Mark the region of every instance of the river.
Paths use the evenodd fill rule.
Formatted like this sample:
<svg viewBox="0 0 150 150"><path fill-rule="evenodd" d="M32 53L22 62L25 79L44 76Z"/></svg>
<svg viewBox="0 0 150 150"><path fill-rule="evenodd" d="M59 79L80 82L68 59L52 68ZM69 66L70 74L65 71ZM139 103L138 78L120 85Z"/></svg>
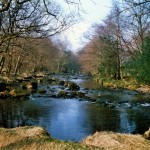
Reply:
<svg viewBox="0 0 150 150"><path fill-rule="evenodd" d="M102 89L98 84L91 80L75 79L70 79L77 83L82 88L80 90L84 92L88 95L98 98L99 103L91 102L86 100L82 100L77 98L68 99L60 98L52 98L45 95L40 95L35 94L31 95L29 99L17 100L18 99L8 100L0 100L0 126L2 127L11 128L19 126L30 125L42 126L49 132L52 137L58 139L63 140L76 141L80 141L87 136L96 132L97 131L111 131L123 133L128 133L137 134L135 133L143 134L150 126L150 96L131 91L119 89ZM49 86L41 85L46 88L49 88ZM113 106L115 107L108 107Z"/></svg>

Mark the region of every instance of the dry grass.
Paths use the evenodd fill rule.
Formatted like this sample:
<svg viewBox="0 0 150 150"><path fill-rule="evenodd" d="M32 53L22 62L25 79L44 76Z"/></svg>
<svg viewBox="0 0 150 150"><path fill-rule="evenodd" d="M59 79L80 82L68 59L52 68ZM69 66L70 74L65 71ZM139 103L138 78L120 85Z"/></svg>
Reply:
<svg viewBox="0 0 150 150"><path fill-rule="evenodd" d="M134 90L144 93L150 94L150 86L146 85L147 84L142 84L134 79L130 78L129 79L117 80L107 80L105 79L104 83L103 81L103 86L105 87L118 88L122 88L130 90Z"/></svg>
<svg viewBox="0 0 150 150"><path fill-rule="evenodd" d="M50 138L50 137L47 132L43 128L39 127L20 127L18 128L12 129L8 129L0 128L0 150L77 150L92 149L91 147L83 145L84 144L69 142L61 141Z"/></svg>
<svg viewBox="0 0 150 150"><path fill-rule="evenodd" d="M105 150L137 150L150 150L150 141L149 141L145 139L140 135L123 134L108 132L96 132L94 135L90 136L89 136L82 141L83 144L93 146L99 147L104 149Z"/></svg>
<svg viewBox="0 0 150 150"><path fill-rule="evenodd" d="M8 129L0 128L0 150L99 150L97 149L104 150L150 150L150 141L146 140L140 135L131 135L123 134L108 132L98 132L93 135L88 137L82 141L82 143L67 142L54 139L53 140L47 132L47 131L40 127L21 127L13 129Z"/></svg>
<svg viewBox="0 0 150 150"><path fill-rule="evenodd" d="M135 90L140 87L140 82L139 84L136 80L132 79L128 80L130 79L126 80L124 79L122 80L105 80L104 83L104 87L108 87L119 88L123 88L131 90Z"/></svg>

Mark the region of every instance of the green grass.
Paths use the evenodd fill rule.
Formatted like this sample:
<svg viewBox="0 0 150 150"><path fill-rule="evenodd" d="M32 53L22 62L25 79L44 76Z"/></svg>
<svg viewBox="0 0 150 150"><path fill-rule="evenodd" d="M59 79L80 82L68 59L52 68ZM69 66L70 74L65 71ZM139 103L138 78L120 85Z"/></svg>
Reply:
<svg viewBox="0 0 150 150"><path fill-rule="evenodd" d="M112 87L117 88L123 88L132 90L136 90L139 86L140 88L140 82L139 84L136 80L132 79L128 80L122 79L124 80L105 80L104 82L104 86Z"/></svg>

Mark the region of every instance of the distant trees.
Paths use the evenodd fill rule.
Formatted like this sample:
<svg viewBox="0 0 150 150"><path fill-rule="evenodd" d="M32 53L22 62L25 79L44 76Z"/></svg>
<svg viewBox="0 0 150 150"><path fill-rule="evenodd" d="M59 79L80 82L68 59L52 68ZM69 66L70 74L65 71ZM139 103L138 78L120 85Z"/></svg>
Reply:
<svg viewBox="0 0 150 150"><path fill-rule="evenodd" d="M111 12L111 14L107 16L103 23L95 26L95 35L91 41L85 46L86 48L89 44L94 46L91 47L91 51L93 51L93 60L90 61L89 64L92 64L94 59L95 62L96 61L94 65L96 67L97 73L101 76L107 76L112 77L115 79L121 79L122 77L122 64L123 58L122 54L123 52L121 34L122 36L121 15L119 9L116 5ZM82 51L84 51L87 53L87 57L91 58L91 52L88 52L87 48Z"/></svg>
<svg viewBox="0 0 150 150"><path fill-rule="evenodd" d="M72 25L76 20L76 16L73 16L73 12L69 11L64 11L58 2L51 0L1 0L0 3L0 74L5 66L10 67L6 69L11 73L12 68L15 74L18 72L20 67L25 60L28 62L38 48L35 43L36 43L34 39L39 39L44 38L43 42L48 42L47 46L50 44L47 38L63 31ZM66 5L78 7L79 0L72 1L68 0L61 1ZM15 59L16 64L14 68L12 66L11 63ZM36 59L40 59L40 63L45 62L40 58L36 57ZM36 52L36 54L42 54L46 52ZM39 60L36 60L35 67ZM38 46L40 50L41 50L41 46ZM48 47L44 47L44 49L48 49ZM7 59L7 64L5 63ZM37 41L37 43L41 41ZM51 50L51 45L50 48ZM15 50L15 55L14 53Z"/></svg>
<svg viewBox="0 0 150 150"><path fill-rule="evenodd" d="M96 74L101 77L121 80L125 74L130 72L128 66L127 68L126 63L132 61L132 59L136 60L140 63L143 58L146 53L145 47L143 50L143 46L145 45L145 38L149 34L150 28L149 15L150 17L150 2L142 0L135 1L125 0L121 1L119 0L113 2L113 7L109 15L104 19L102 23L96 25L95 28L92 39L90 39L88 44L82 49L79 55L81 61L82 67L86 72L90 72L92 74ZM91 68L96 69L95 73ZM145 61L149 61L148 60L145 56ZM136 55L140 55L139 57ZM127 70L127 72L124 71ZM148 54L148 49L147 52Z"/></svg>
<svg viewBox="0 0 150 150"><path fill-rule="evenodd" d="M62 59L63 59L63 62L61 68L61 72L66 73L75 74L73 73L78 73L80 69L80 67L76 54L75 55L72 51L68 50L66 51L64 51Z"/></svg>
<svg viewBox="0 0 150 150"><path fill-rule="evenodd" d="M61 41L57 42L56 41L56 46L58 50L57 53L56 61L57 63L57 73L75 73L79 72L80 68L80 66L78 60L77 55L75 54L68 48L69 44Z"/></svg>
<svg viewBox="0 0 150 150"><path fill-rule="evenodd" d="M33 73L37 71L46 70L50 70L48 71L53 72L55 67L56 67L55 62L57 57L57 53L56 53L58 50L54 45L51 40L47 38L43 39L38 39L28 38L28 40L26 39L20 39L15 41L15 46L14 44L9 46L11 50L7 55L7 57L5 57L5 64L4 64L2 72L4 71L8 73L7 74L8 76L13 74L14 75L25 72L28 73Z"/></svg>
<svg viewBox="0 0 150 150"><path fill-rule="evenodd" d="M85 73L95 75L98 73L99 61L100 57L99 50L99 42L98 44L99 39L95 38L93 38L92 41L87 44L83 47L81 51L78 52L78 55L79 61L81 65L81 69L82 73Z"/></svg>

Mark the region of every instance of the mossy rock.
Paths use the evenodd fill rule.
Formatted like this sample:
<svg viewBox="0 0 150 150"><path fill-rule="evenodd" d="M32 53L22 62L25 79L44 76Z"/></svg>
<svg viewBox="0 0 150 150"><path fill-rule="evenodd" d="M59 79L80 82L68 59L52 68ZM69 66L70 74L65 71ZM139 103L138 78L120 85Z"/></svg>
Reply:
<svg viewBox="0 0 150 150"><path fill-rule="evenodd" d="M64 97L64 98L68 97L68 92L66 91L59 91L57 96L60 97Z"/></svg>
<svg viewBox="0 0 150 150"><path fill-rule="evenodd" d="M80 90L80 88L76 83L72 82L66 82L65 84L68 88L68 89L73 91L74 90Z"/></svg>

